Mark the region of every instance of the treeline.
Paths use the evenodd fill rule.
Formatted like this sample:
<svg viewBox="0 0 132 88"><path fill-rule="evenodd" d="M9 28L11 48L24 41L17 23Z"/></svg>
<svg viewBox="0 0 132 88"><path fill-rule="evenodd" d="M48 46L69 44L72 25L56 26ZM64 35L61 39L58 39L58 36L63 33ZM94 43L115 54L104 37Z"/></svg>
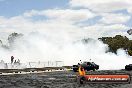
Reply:
<svg viewBox="0 0 132 88"><path fill-rule="evenodd" d="M125 50L128 55L132 56L132 40L130 40L125 36L117 35L114 37L107 37L97 38L102 41L104 42L102 43L108 44L109 49L108 53L109 52L117 53L117 50L121 48Z"/></svg>

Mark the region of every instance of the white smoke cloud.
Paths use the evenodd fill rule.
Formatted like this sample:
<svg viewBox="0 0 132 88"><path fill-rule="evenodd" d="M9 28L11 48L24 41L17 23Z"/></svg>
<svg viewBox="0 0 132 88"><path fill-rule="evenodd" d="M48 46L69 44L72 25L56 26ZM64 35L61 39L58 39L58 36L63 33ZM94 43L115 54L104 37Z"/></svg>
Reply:
<svg viewBox="0 0 132 88"><path fill-rule="evenodd" d="M20 61L25 63L26 62L51 61L64 61L64 65L71 65L76 64L80 61L78 60L86 61L90 61L90 59L94 62L100 65L100 69L124 69L125 65L130 63L132 61L130 57L126 55L125 51L121 50L121 49L117 51L117 55L113 53L104 53L108 50L108 46L97 40L89 40L88 44L81 41L82 40L78 41L77 40L71 41L65 41L64 38L60 39L58 35L58 37L47 36L46 34L35 33L31 33L31 34L24 36L21 38L15 41L15 45L13 49L9 51L1 48L0 51L1 55L0 56L5 60L3 61L9 62L10 60L10 56L12 55L17 59L18 59L22 60ZM67 37L66 35L65 37Z"/></svg>

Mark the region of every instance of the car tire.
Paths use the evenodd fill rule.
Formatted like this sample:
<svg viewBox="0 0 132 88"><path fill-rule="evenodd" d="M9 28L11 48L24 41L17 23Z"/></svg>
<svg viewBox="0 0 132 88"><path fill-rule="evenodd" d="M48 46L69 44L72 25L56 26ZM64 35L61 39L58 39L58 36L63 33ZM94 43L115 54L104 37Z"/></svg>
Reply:
<svg viewBox="0 0 132 88"><path fill-rule="evenodd" d="M78 68L74 68L73 70L74 72L78 72Z"/></svg>
<svg viewBox="0 0 132 88"><path fill-rule="evenodd" d="M96 71L95 67L93 70L94 71Z"/></svg>

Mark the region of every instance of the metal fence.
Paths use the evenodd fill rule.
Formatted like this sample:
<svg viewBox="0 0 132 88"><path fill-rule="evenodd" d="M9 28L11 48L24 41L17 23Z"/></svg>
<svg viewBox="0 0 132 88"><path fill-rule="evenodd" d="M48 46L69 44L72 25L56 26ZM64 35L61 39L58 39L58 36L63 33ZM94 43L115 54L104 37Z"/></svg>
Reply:
<svg viewBox="0 0 132 88"><path fill-rule="evenodd" d="M42 62L38 61L40 62L35 62L21 63L15 63L17 64L11 63L13 64L9 63L0 62L0 69L16 69L29 68L37 68L50 67L60 67L64 66L64 62L62 61L52 61Z"/></svg>
<svg viewBox="0 0 132 88"><path fill-rule="evenodd" d="M35 68L48 67L62 67L64 65L63 61L48 61L46 62L28 62L27 67L30 68Z"/></svg>

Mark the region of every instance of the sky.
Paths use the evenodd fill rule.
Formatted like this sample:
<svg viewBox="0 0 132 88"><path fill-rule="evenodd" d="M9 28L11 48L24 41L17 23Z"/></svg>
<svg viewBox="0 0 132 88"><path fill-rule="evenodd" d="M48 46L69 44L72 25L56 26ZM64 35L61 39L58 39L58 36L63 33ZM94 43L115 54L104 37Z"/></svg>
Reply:
<svg viewBox="0 0 132 88"><path fill-rule="evenodd" d="M58 8L56 7L60 8L59 7L63 8L67 5L68 1L69 0L37 0L39 1L35 0L0 0L1 1L0 4L0 13L1 11L0 15L4 16L9 17L20 15L26 11L29 11L33 9L38 10L42 10L49 9Z"/></svg>
<svg viewBox="0 0 132 88"><path fill-rule="evenodd" d="M59 60L63 58L66 63L68 64L70 60L78 62L80 58L86 59L91 57L95 58L95 61L103 61L104 59L109 58L111 61L111 55L118 60L118 58L122 58L123 54L127 60L126 53L119 55L119 57L114 54L104 54L107 46L99 42L93 42L88 45L83 44L79 42L75 43L83 39L91 38L96 39L102 37L112 37L116 35L121 35L126 36L130 39L132 39L132 35L128 35L127 32L132 26L132 0L0 0L0 39L5 45L7 42L8 35L14 32L24 34L24 38L17 41L13 51L7 51L0 49L0 57L3 58L3 57L8 59L12 54L17 57L26 58L26 59L21 61L28 61L28 60L32 61L36 61L36 58L42 58L39 60L51 60L51 58L55 60ZM99 60L96 58L100 58Z"/></svg>
<svg viewBox="0 0 132 88"><path fill-rule="evenodd" d="M130 38L132 37L125 32L130 29L132 26L132 4L131 0L91 0L62 0L0 0L0 30L2 34L8 34L12 32L18 32L27 33L38 30L41 31L44 29L51 29L50 27L58 29L58 31L63 30L69 30L78 35L78 33L82 34L84 38L85 37L89 37L96 38L104 36L114 36L118 34L120 34L128 37Z"/></svg>

